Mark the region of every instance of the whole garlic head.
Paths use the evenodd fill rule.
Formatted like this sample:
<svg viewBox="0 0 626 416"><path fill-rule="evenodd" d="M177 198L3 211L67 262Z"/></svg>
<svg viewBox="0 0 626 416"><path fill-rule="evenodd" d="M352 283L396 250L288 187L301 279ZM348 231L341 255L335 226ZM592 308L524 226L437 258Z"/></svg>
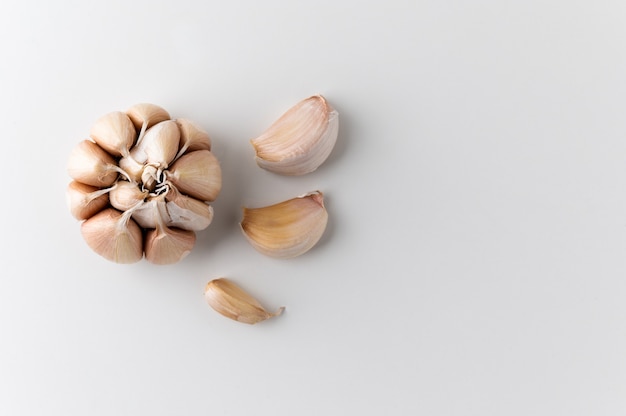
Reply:
<svg viewBox="0 0 626 416"><path fill-rule="evenodd" d="M211 142L208 134L187 119L171 120L167 111L153 104L140 103L123 112L112 112L98 119L92 128L90 139L81 141L70 155L67 171L73 180L67 189L67 203L73 216L83 222L81 229L83 237L89 246L98 254L109 260L119 263L134 263L144 257L154 264L173 264L183 259L191 250L195 242L195 232L205 229L212 222L213 210L209 204L220 194L222 180L219 162L211 152Z"/></svg>

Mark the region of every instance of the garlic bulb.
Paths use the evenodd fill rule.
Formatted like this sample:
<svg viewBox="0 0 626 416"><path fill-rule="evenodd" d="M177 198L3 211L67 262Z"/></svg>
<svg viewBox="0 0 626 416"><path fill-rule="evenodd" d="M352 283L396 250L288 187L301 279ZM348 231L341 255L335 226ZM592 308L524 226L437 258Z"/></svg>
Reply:
<svg viewBox="0 0 626 416"><path fill-rule="evenodd" d="M323 195L320 190L276 204L260 208L243 208L243 217L240 226L246 238L257 251L269 256L279 258L292 258L307 252L318 242L325 230L328 219L328 214L324 206Z"/></svg>
<svg viewBox="0 0 626 416"><path fill-rule="evenodd" d="M254 324L282 314L285 308L281 307L274 313L269 312L254 298L234 283L224 278L211 280L205 287L205 297L210 306L219 313L231 319L248 324Z"/></svg>
<svg viewBox="0 0 626 416"><path fill-rule="evenodd" d="M127 112L112 112L98 119L90 131L90 140L82 140L71 153L68 163L68 172L73 180L68 186L66 194L68 206L72 215L83 222L81 228L84 239L95 252L109 260L120 263L131 263L140 260L144 255L148 261L158 264L170 264L180 261L192 250L196 240L195 232L207 228L213 219L213 208L208 204L216 199L221 189L221 171L219 163L210 150L211 144L208 134L187 119L171 120L167 111L153 104L143 103L131 107Z"/></svg>
<svg viewBox="0 0 626 416"><path fill-rule="evenodd" d="M256 153L256 161L260 167L273 172L286 175L302 175L316 170L329 156L336 142L338 134L338 114L320 94L306 99L300 102L290 109L276 121L260 136L252 140L251 143Z"/></svg>

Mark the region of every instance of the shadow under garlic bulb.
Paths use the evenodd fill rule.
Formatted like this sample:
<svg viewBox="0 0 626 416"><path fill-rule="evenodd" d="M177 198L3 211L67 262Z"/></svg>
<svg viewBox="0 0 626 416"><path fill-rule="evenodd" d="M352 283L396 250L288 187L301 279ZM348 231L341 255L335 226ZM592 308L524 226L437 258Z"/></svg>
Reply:
<svg viewBox="0 0 626 416"><path fill-rule="evenodd" d="M183 259L192 249L196 240L195 232L207 228L213 219L213 210L210 205L219 195L222 182L220 164L211 151L211 142L208 134L187 119L171 120L170 115L162 108L152 104L136 104L125 112L118 111L107 114L96 121L90 132L90 138L79 143L71 153L68 164L68 173L73 180L67 188L67 200L71 215L82 221L81 232L87 244L98 254L111 261L119 263L134 263L145 257L149 262L157 264L173 264Z"/></svg>

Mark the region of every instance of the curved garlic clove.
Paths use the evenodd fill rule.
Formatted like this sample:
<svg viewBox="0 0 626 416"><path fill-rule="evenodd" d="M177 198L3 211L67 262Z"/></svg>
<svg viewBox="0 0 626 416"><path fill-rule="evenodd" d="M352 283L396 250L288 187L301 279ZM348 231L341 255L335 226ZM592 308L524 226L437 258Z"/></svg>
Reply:
<svg viewBox="0 0 626 416"><path fill-rule="evenodd" d="M205 229L209 226L213 218L213 208L206 203L180 193L174 186L170 186L169 190L165 196L166 201L166 208L170 219L165 223L169 227L174 227L187 230L198 231Z"/></svg>
<svg viewBox="0 0 626 416"><path fill-rule="evenodd" d="M122 112L117 111L106 114L97 120L91 129L90 136L98 145L113 156L123 156L128 155L129 149L134 145L137 134L134 125L128 116Z"/></svg>
<svg viewBox="0 0 626 416"><path fill-rule="evenodd" d="M336 142L338 134L338 114L321 95L316 95L300 102L286 112L276 121L258 138L250 141L255 150L257 163L260 167L273 172L286 175L302 175L316 170L329 156Z"/></svg>
<svg viewBox="0 0 626 416"><path fill-rule="evenodd" d="M137 130L145 131L147 129L160 122L168 120L171 118L168 112L161 107L150 103L139 103L129 108L126 113L134 125Z"/></svg>
<svg viewBox="0 0 626 416"><path fill-rule="evenodd" d="M234 283L224 278L211 280L205 287L205 298L210 306L219 313L231 319L248 324L254 324L279 315L284 311L284 307L279 308L276 312L272 313L267 311L257 300Z"/></svg>
<svg viewBox="0 0 626 416"><path fill-rule="evenodd" d="M142 141L135 146L130 153L132 157L136 162L154 164L166 169L175 157L178 151L180 139L180 132L175 121L169 120L157 124L147 130Z"/></svg>
<svg viewBox="0 0 626 416"><path fill-rule="evenodd" d="M311 193L276 204L260 208L243 208L243 218L240 225L245 236L255 249L264 254L275 258L291 258L303 254L314 246L322 236L327 225L328 215L323 202L323 195L319 190Z"/></svg>
<svg viewBox="0 0 626 416"><path fill-rule="evenodd" d="M132 209L139 203L145 200L148 194L148 191L142 191L136 184L125 181L118 181L114 187L111 190L109 194L109 199L112 206L121 211L126 211Z"/></svg>
<svg viewBox="0 0 626 416"><path fill-rule="evenodd" d="M180 131L180 150L178 151L177 158L188 152L192 152L198 150L211 150L211 141L209 135L190 120L186 119L177 119L176 122Z"/></svg>
<svg viewBox="0 0 626 416"><path fill-rule="evenodd" d="M210 151L206 150L198 150L184 155L174 162L168 170L167 177L179 191L190 196L203 201L212 201L216 199L221 189L222 178L221 177L221 169L218 161Z"/></svg>
<svg viewBox="0 0 626 416"><path fill-rule="evenodd" d="M195 244L196 236L193 231L167 227L164 222L161 215L156 215L156 228L147 232L145 240L145 255L147 260L152 263L163 265L177 263L188 255ZM162 200L157 203L157 212L161 212L165 211L165 204Z"/></svg>
<svg viewBox="0 0 626 416"><path fill-rule="evenodd" d="M141 228L132 220L127 212L123 214L112 208L108 208L88 219L82 223L81 230L83 237L87 243L96 253L109 260L119 263L127 264L139 261L143 256L143 244Z"/></svg>
<svg viewBox="0 0 626 416"><path fill-rule="evenodd" d="M89 140L84 140L75 147L70 155L68 163L68 173L73 179L85 184L98 187L107 187L113 184L117 178L120 170L112 156L104 150L97 144Z"/></svg>
<svg viewBox="0 0 626 416"><path fill-rule="evenodd" d="M107 206L109 202L108 192L111 188L102 189L75 181L72 181L68 186L66 193L66 201L71 213L76 219L81 220L87 219L99 212Z"/></svg>

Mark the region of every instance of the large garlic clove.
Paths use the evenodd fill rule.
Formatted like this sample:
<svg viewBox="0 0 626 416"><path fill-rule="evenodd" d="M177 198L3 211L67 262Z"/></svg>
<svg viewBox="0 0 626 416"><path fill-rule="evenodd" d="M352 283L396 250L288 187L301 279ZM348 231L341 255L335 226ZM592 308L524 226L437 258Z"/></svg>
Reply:
<svg viewBox="0 0 626 416"><path fill-rule="evenodd" d="M135 128L129 117L123 112L116 111L106 114L96 121L90 132L90 137L101 147L113 156L124 156L128 155L129 150L134 144L137 136Z"/></svg>
<svg viewBox="0 0 626 416"><path fill-rule="evenodd" d="M164 109L156 105L148 103L141 103L133 106L126 111L126 113L134 125L136 129L140 131L140 136L141 138L146 130L156 124L170 119L169 113Z"/></svg>
<svg viewBox="0 0 626 416"><path fill-rule="evenodd" d="M316 170L327 158L335 145L338 134L338 114L321 95L316 95L300 102L286 112L276 121L258 138L250 141L255 150L257 164L264 169L277 173L287 175L302 175Z"/></svg>
<svg viewBox="0 0 626 416"><path fill-rule="evenodd" d="M156 228L148 231L145 240L145 255L147 260L152 263L157 264L164 265L177 263L188 255L195 244L196 236L193 231L167 227L159 213L165 211L165 204L162 200L157 203L157 208L155 216L156 222Z"/></svg>
<svg viewBox="0 0 626 416"><path fill-rule="evenodd" d="M140 202L144 201L148 195L148 191L142 191L136 184L125 181L118 181L114 187L111 190L109 194L109 199L112 206L121 211L126 211L132 209Z"/></svg>
<svg viewBox="0 0 626 416"><path fill-rule="evenodd" d="M221 278L210 281L205 288L205 297L209 305L220 314L234 320L249 324L254 324L279 315L284 311L284 307L279 308L276 312L272 313L267 311L257 300L234 283L224 278Z"/></svg>
<svg viewBox="0 0 626 416"><path fill-rule="evenodd" d="M168 170L167 177L179 191L202 201L214 201L217 197L221 189L222 178L221 177L221 169L218 161L210 151L206 150L198 150L184 155L174 162Z"/></svg>
<svg viewBox="0 0 626 416"><path fill-rule="evenodd" d="M323 202L323 195L319 190L311 193L272 205L260 208L243 208L243 218L240 225L245 236L255 249L268 256L279 258L292 258L307 252L317 243L323 234L328 220L328 215Z"/></svg>
<svg viewBox="0 0 626 416"><path fill-rule="evenodd" d="M166 169L175 157L178 151L180 139L180 132L175 121L169 120L157 124L147 130L142 141L133 148L130 154L135 161L140 163L157 165Z"/></svg>
<svg viewBox="0 0 626 416"><path fill-rule="evenodd" d="M178 152L176 159L186 153L198 150L211 150L211 141L209 135L190 120L186 119L177 119L176 122L180 131L180 149Z"/></svg>
<svg viewBox="0 0 626 416"><path fill-rule="evenodd" d="M143 256L143 246L142 233L139 227L130 217L129 211L123 214L112 208L108 208L93 216L82 223L81 230L83 237L87 243L96 253L109 260L119 263L127 264L139 261Z"/></svg>
<svg viewBox="0 0 626 416"><path fill-rule="evenodd" d="M70 155L68 163L68 173L76 181L89 185L99 187L107 187L113 184L117 178L120 170L112 156L104 150L97 144L89 140L82 140L73 150Z"/></svg>
<svg viewBox="0 0 626 416"><path fill-rule="evenodd" d="M102 189L75 181L72 181L68 186L66 193L67 204L72 215L79 220L84 220L91 217L102 210L108 205L109 201L108 193L111 188Z"/></svg>
<svg viewBox="0 0 626 416"><path fill-rule="evenodd" d="M165 196L167 201L166 206L167 212L170 218L165 224L169 227L174 227L187 230L198 231L205 229L209 226L213 218L213 208L209 205L203 202L188 196L182 194L172 185Z"/></svg>
<svg viewBox="0 0 626 416"><path fill-rule="evenodd" d="M195 244L196 236L193 231L174 228L165 228L161 229L158 227L155 229L149 230L146 235L145 250L146 259L150 262L155 264L164 265L173 264L179 262L189 254Z"/></svg>

